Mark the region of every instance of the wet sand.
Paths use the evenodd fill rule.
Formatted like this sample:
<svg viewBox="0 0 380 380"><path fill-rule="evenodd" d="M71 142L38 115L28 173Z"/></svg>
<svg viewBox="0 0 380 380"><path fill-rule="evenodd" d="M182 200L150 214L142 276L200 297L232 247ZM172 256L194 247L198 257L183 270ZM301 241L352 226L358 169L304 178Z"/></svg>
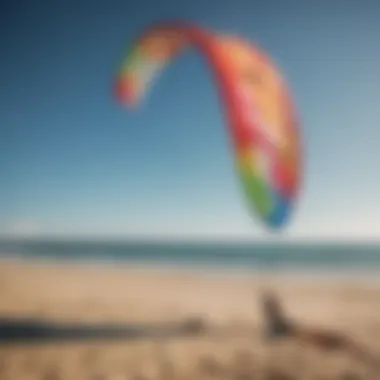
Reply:
<svg viewBox="0 0 380 380"><path fill-rule="evenodd" d="M380 374L342 352L323 352L311 347L302 347L290 340L272 343L264 342L259 300L262 289L269 287L277 291L291 317L307 325L318 325L347 333L380 358L380 285L369 285L360 280L328 281L316 278L307 281L276 275L231 276L180 272L174 270L157 270L102 267L98 266L2 261L0 265L0 317L32 317L56 323L109 324L147 324L182 321L191 317L201 317L218 333L171 339L147 339L109 342L95 341L35 344L0 345L0 380L43 379L79 379L240 379L287 380L369 379L380 380Z"/></svg>

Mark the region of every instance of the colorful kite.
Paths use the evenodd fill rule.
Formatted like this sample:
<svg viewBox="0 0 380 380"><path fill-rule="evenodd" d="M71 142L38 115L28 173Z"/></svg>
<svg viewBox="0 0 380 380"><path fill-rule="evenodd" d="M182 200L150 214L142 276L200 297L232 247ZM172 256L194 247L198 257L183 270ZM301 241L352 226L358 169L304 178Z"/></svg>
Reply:
<svg viewBox="0 0 380 380"><path fill-rule="evenodd" d="M276 228L284 226L288 220L298 195L300 186L301 154L298 126L290 96L285 83L269 58L256 46L242 39L218 34L181 22L168 22L148 29L137 41L128 55L117 78L116 88L117 96L121 102L132 107L138 105L154 79L165 66L187 48L192 47L204 55L212 70L219 88L236 156L237 168L250 206L269 227Z"/></svg>

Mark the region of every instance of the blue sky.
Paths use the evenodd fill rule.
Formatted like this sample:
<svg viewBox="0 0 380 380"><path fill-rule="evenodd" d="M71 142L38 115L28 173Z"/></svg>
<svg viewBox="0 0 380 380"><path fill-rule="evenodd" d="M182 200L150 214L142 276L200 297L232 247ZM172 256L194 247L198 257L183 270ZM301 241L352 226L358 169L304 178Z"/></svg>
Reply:
<svg viewBox="0 0 380 380"><path fill-rule="evenodd" d="M266 239L292 238L301 239L380 239L380 149L380 51L378 43L380 39L380 5L378 1L347 2L340 1L288 2L270 1L216 0L183 2L170 0L108 1L66 0L62 2L16 0L1 6L0 26L1 82L0 143L0 233L20 235L101 236L137 236ZM154 87L142 109L130 114L116 102L111 92L114 76L130 43L149 23L170 18L182 18L221 32L241 35L264 48L281 69L291 87L302 123L302 135L306 153L305 181L297 209L287 229L279 236L269 235L248 212L234 170L234 163L216 88L210 70L195 51L189 52L169 67Z"/></svg>

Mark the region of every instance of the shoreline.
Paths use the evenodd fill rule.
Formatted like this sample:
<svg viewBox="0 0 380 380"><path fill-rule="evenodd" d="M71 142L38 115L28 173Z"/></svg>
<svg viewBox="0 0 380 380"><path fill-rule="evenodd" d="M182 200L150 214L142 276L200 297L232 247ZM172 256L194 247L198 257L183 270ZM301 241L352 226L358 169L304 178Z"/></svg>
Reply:
<svg viewBox="0 0 380 380"><path fill-rule="evenodd" d="M229 267L225 265L209 264L192 264L184 263L162 264L142 262L117 260L108 261L101 259L88 259L44 258L40 257L28 258L0 253L0 266L5 265L15 268L28 267L32 268L61 269L68 269L90 271L100 271L104 273L117 272L123 272L124 274L135 275L182 276L197 278L206 278L224 280L263 281L271 280L290 283L318 283L323 282L331 284L336 283L340 284L358 282L362 285L380 286L380 269L371 267L365 268L345 268L337 270L333 268L311 268L311 266L291 265L274 268L266 268L237 266Z"/></svg>

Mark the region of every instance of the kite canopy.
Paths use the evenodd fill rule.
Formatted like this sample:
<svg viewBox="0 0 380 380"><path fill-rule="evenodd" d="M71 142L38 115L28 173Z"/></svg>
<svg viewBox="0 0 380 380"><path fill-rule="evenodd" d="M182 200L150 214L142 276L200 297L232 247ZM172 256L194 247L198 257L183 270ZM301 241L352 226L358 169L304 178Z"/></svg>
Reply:
<svg viewBox="0 0 380 380"><path fill-rule="evenodd" d="M176 22L158 25L148 29L136 42L127 56L117 77L116 86L116 93L119 100L128 106L133 107L139 104L155 78L163 68L188 47L195 48L206 58L216 79L230 132L235 152L238 173L243 185L249 205L267 226L277 228L284 226L288 220L298 195L300 185L301 155L298 125L289 93L281 76L269 58L256 46L239 38L220 35L186 23Z"/></svg>

